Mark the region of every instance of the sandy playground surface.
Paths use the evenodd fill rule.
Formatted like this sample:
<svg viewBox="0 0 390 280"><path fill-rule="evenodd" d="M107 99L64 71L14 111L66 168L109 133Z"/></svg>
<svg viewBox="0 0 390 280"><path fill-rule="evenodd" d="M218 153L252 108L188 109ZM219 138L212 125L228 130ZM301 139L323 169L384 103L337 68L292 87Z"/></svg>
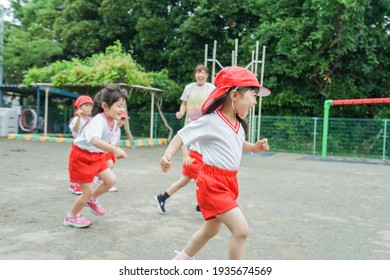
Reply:
<svg viewBox="0 0 390 280"><path fill-rule="evenodd" d="M166 147L125 148L129 155L128 159L120 160L115 167L119 189L118 193L107 193L99 200L108 212L104 217L94 216L89 209L84 209L83 214L94 223L90 228L82 229L69 228L62 225L64 215L70 208L76 196L68 191L68 179L67 164L70 144L62 143L13 140L0 138L0 176L1 180L0 195L0 260L36 259L71 260L166 260L174 257L174 250L181 250L194 232L199 228L203 221L201 215L195 212L195 184L191 183L168 200L166 205L167 215L160 215L154 199L155 195L166 190L170 183L178 179L181 171L181 155L176 155L172 171L166 175L160 171L159 161ZM255 155L244 155L239 173L240 196L238 201L248 221L250 232L245 255L246 259L277 260L386 260L390 259L390 200L389 165L337 162L305 159L305 155L268 152ZM210 241L196 257L201 260L227 258L228 231L224 226L220 234Z"/></svg>

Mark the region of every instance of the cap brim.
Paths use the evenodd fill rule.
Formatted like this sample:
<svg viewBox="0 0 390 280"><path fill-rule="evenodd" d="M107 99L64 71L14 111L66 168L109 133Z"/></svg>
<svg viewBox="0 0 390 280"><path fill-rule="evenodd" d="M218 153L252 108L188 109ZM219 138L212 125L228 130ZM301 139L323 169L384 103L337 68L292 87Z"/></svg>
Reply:
<svg viewBox="0 0 390 280"><path fill-rule="evenodd" d="M264 97L266 96L268 96L272 93L271 92L268 88L262 87L260 87L260 89L258 93L258 96Z"/></svg>

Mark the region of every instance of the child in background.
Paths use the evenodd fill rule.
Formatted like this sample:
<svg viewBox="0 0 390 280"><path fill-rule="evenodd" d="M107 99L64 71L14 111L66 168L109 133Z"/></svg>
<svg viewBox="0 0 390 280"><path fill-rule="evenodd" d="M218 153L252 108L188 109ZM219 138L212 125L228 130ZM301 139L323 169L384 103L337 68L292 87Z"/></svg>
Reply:
<svg viewBox="0 0 390 280"><path fill-rule="evenodd" d="M239 193L237 178L237 172L243 152L261 152L269 149L267 139L258 140L254 145L244 140L248 130L248 125L245 118L256 103L256 97L260 95L264 96L269 95L270 91L260 85L255 75L245 68L233 66L222 69L215 78L216 88L202 105L202 117L181 129L169 144L160 162L162 171L166 172L171 168L172 158L182 146L197 143L203 157L203 164L197 178L197 198L204 220L203 226L195 233L182 251L178 252L174 259L181 260L189 260L204 247L211 238L218 234L222 224L226 225L232 234L228 246L228 259L242 259L248 234L248 224L236 201Z"/></svg>
<svg viewBox="0 0 390 280"><path fill-rule="evenodd" d="M92 98L86 95L81 95L76 99L75 104L75 108L74 117L71 121L69 125L70 130L73 137L76 138L78 135L80 130L91 118L91 112L94 104ZM79 184L74 182L70 182L69 190L73 193L78 195L82 193L81 188Z"/></svg>
<svg viewBox="0 0 390 280"><path fill-rule="evenodd" d="M201 116L201 107L203 103L215 88L215 86L207 81L209 72L207 67L202 64L198 64L194 70L195 82L186 85L181 97L182 102L179 110L176 114L176 119L181 119L186 113L185 124L186 125L196 120ZM165 206L166 200L169 198L180 189L188 184L192 180L196 181L199 169L202 164L202 156L198 147L194 144L189 147L183 145L181 150L182 150L183 163L182 174L178 181L171 184L165 192L155 196L155 198L161 214L166 214ZM196 204L196 211L200 211L199 206Z"/></svg>
<svg viewBox="0 0 390 280"><path fill-rule="evenodd" d="M116 177L112 170L108 167L105 152L109 152L114 154L115 158L127 158L127 154L122 149L111 144L111 140L114 136L117 127L117 123L126 109L127 95L126 90L116 85L108 85L101 90L94 98L94 105L92 111L92 119L81 129L80 133L72 143L72 149L69 158L69 170L71 181L79 183L82 189L82 193L74 202L70 211L65 217L63 225L79 228L91 226L92 222L86 219L82 216L81 211L87 204L93 214L100 216L105 214L104 208L99 204L98 197L108 191L116 182ZM95 190L93 187L93 180L95 176L99 176L103 181Z"/></svg>
<svg viewBox="0 0 390 280"><path fill-rule="evenodd" d="M126 112L124 112L121 117L121 118L118 122L118 127L116 131L114 136L111 141L111 144L115 146L120 147L121 129L122 125L123 127L126 119L130 119L130 118ZM109 168L113 169L116 162L116 159L113 153L106 153L106 157L108 166ZM113 185L108 191L111 192L115 192L118 190L116 186L117 185ZM100 178L96 177L95 184L97 186L103 182Z"/></svg>

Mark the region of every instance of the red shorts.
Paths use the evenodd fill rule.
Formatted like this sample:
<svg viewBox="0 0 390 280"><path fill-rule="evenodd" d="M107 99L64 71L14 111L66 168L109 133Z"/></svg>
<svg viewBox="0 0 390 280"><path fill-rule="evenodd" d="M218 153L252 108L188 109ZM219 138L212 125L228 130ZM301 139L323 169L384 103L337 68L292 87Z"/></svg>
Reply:
<svg viewBox="0 0 390 280"><path fill-rule="evenodd" d="M116 158L114 154L112 153L107 153L109 152L105 153L105 156L107 161L112 160L115 165L116 162Z"/></svg>
<svg viewBox="0 0 390 280"><path fill-rule="evenodd" d="M202 155L197 152L190 150L189 152L189 156L194 159L194 160L191 165L183 165L182 172L182 174L186 176L195 180L197 179L198 175L199 172L203 164Z"/></svg>
<svg viewBox="0 0 390 280"><path fill-rule="evenodd" d="M237 170L226 170L204 164L198 176L197 183L197 200L203 216L205 220L209 220L220 214L224 213L238 206L236 201L239 193L237 177Z"/></svg>
<svg viewBox="0 0 390 280"><path fill-rule="evenodd" d="M104 152L98 153L94 153L81 149L72 143L72 148L69 157L69 163L68 168L70 176L70 182L89 183L93 182L95 176L99 173L107 169L108 167L106 158Z"/></svg>

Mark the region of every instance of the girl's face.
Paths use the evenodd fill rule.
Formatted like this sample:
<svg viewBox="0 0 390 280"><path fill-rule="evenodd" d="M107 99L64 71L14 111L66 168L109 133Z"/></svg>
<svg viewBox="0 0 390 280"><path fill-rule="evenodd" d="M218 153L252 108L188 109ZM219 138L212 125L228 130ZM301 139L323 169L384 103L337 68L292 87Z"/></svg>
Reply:
<svg viewBox="0 0 390 280"><path fill-rule="evenodd" d="M256 91L252 90L248 90L243 94L237 93L236 96L236 101L234 103L234 107L237 113L240 117L245 118L248 114L251 108L252 108L257 104L256 99L258 93Z"/></svg>
<svg viewBox="0 0 390 280"><path fill-rule="evenodd" d="M112 104L111 107L108 107L108 104L104 102L103 103L104 114L105 114L108 119L112 121L115 120L120 121L122 117L122 115L126 110L126 100L124 99L119 99L119 100Z"/></svg>
<svg viewBox="0 0 390 280"><path fill-rule="evenodd" d="M195 73L196 83L201 86L206 83L208 76L208 74L203 70L199 71L198 71Z"/></svg>
<svg viewBox="0 0 390 280"><path fill-rule="evenodd" d="M93 103L92 103L86 102L88 103L84 103L80 105L79 110L80 110L82 115L85 116L90 116L92 111L93 105Z"/></svg>

